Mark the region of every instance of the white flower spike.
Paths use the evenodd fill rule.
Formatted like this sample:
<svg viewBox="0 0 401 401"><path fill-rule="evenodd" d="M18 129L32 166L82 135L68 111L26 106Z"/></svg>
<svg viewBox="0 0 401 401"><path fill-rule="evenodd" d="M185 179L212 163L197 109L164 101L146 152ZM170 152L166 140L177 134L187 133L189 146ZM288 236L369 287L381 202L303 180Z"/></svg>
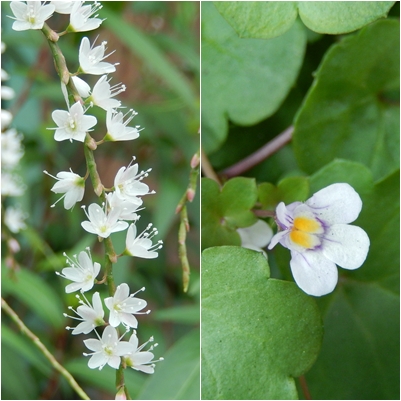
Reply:
<svg viewBox="0 0 401 401"><path fill-rule="evenodd" d="M135 332L130 337L129 342L135 350L129 354L124 356L124 359L127 366L135 370L150 374L154 373L155 362L158 362L164 360L162 357L157 360L153 360L154 355L151 351L158 345L157 343L152 346L146 351L141 351L149 342L153 342L153 336L146 342L140 346L138 346L139 341Z"/></svg>
<svg viewBox="0 0 401 401"><path fill-rule="evenodd" d="M144 300L139 298L135 298L135 296L138 292L146 290L142 288L138 291L130 295L129 292L129 286L125 283L118 285L114 297L109 297L104 300L106 306L110 311L109 322L111 326L116 327L121 323L127 327L137 328L138 322L134 314L146 314L150 313L150 310L146 312L138 312L147 306L147 302Z"/></svg>
<svg viewBox="0 0 401 401"><path fill-rule="evenodd" d="M124 221L119 221L121 213L121 209L116 207L111 209L109 213L105 211L106 207L103 203L103 209L97 204L94 203L88 206L88 212L86 212L85 206L82 206L89 220L90 221L83 221L81 224L84 229L89 233L96 234L101 237L105 238L109 237L111 233L125 230L128 226L128 223Z"/></svg>
<svg viewBox="0 0 401 401"><path fill-rule="evenodd" d="M86 347L94 352L89 354L85 353L82 355L91 357L88 363L89 368L93 369L98 368L100 370L107 364L113 368L118 370L121 360L121 356L125 355L133 351L133 345L126 341L120 341L116 329L111 326L107 326L104 330L101 339L95 329L95 332L99 339L88 339L83 341Z"/></svg>
<svg viewBox="0 0 401 401"><path fill-rule="evenodd" d="M122 103L118 100L112 98L114 97L126 89L125 85L121 84L122 83L111 86L109 83L111 79L107 80L107 75L103 75L97 82L93 88L91 96L86 100L103 109L107 111L107 110L120 107Z"/></svg>
<svg viewBox="0 0 401 401"><path fill-rule="evenodd" d="M87 74L100 75L115 72L116 69L114 64L102 61L106 58L111 54L105 55L107 41L103 41L100 46L94 47L94 42L91 47L88 37L84 37L81 42L79 50L79 56L80 70Z"/></svg>
<svg viewBox="0 0 401 401"><path fill-rule="evenodd" d="M124 115L120 112L114 109L108 109L106 117L107 133L103 140L108 141L120 141L133 140L139 137L139 132L141 131L140 126L130 127L126 127L131 121L138 113L137 113L132 109ZM132 114L127 118L125 122L122 120L130 113Z"/></svg>
<svg viewBox="0 0 401 401"><path fill-rule="evenodd" d="M86 136L86 132L91 130L91 129L97 122L96 117L83 115L85 112L80 102L76 102L70 109L69 111L59 110L53 111L52 118L59 128L53 128L55 131L54 139L57 141L70 140L70 141L75 140L80 142L84 142Z"/></svg>
<svg viewBox="0 0 401 401"><path fill-rule="evenodd" d="M370 244L369 238L364 230L359 227L347 224L354 221L358 216L362 207L362 202L358 194L348 183L337 183L320 190L304 203L296 202L286 206L281 202L276 209L276 220L280 230L273 238L268 248L271 249L279 242L291 251L291 260L290 264L293 276L298 286L309 295L321 296L333 292L338 280L338 273L336 264L343 268L352 270L360 267L366 259Z"/></svg>
<svg viewBox="0 0 401 401"><path fill-rule="evenodd" d="M15 17L9 17L15 20L12 27L16 31L20 31L27 30L31 29L36 30L42 29L45 21L50 18L55 10L55 6L51 4L44 4L40 1L27 1L26 3L21 1L12 1L10 4L11 9Z"/></svg>
<svg viewBox="0 0 401 401"><path fill-rule="evenodd" d="M137 234L136 224L131 224L127 232L126 243L126 248L124 254L131 256L149 259L158 258L158 252L155 252L163 247L163 241L159 240L156 244L152 244L152 238L159 233L155 227L152 228L152 223L150 223L144 231L138 235Z"/></svg>
<svg viewBox="0 0 401 401"><path fill-rule="evenodd" d="M74 255L74 260L70 258L64 253L67 259L66 261L70 266L63 269L61 273L57 272L55 273L58 275L69 280L73 281L73 283L67 285L65 289L66 293L74 292L80 290L84 292L88 291L93 288L95 279L99 273L101 267L99 263L91 261L92 259L89 248L86 248L86 251L81 251L78 256Z"/></svg>
<svg viewBox="0 0 401 401"><path fill-rule="evenodd" d="M81 32L90 31L98 28L104 20L97 18L99 16L94 14L103 7L101 4L95 1L92 5L84 5L85 1L74 1L70 14L70 24L66 31Z"/></svg>
<svg viewBox="0 0 401 401"><path fill-rule="evenodd" d="M85 301L82 301L78 294L76 296L79 300L80 305L75 312L71 306L67 307L80 317L68 316L65 312L64 315L65 317L69 317L76 320L81 321L75 328L66 327L67 330L72 330L71 334L76 335L81 333L86 334L90 333L96 327L105 325L104 316L104 312L99 292L95 292L92 297L92 301L93 307L86 298L84 294L82 293Z"/></svg>
<svg viewBox="0 0 401 401"><path fill-rule="evenodd" d="M55 193L60 193L65 194L55 202L51 207L54 207L60 200L64 198L64 207L68 210L72 208L75 204L83 199L85 188L85 180L77 174L73 173L70 168L70 172L59 172L56 177L53 176L46 171L44 173L59 181L50 189Z"/></svg>
<svg viewBox="0 0 401 401"><path fill-rule="evenodd" d="M262 252L264 256L267 256L264 249L269 243L273 236L273 232L270 226L264 221L259 219L256 223L251 226L243 228L238 228L237 231L240 236L241 240L241 246L250 249L260 252Z"/></svg>

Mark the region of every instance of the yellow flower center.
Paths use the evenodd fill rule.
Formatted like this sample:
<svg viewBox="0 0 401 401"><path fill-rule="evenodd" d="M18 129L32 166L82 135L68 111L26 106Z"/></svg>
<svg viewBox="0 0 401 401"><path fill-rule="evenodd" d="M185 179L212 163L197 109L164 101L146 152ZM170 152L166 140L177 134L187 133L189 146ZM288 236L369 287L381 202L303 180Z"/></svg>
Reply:
<svg viewBox="0 0 401 401"><path fill-rule="evenodd" d="M290 233L290 239L296 244L306 249L312 249L316 246L320 244L320 239L314 234L320 234L324 232L322 225L317 220L307 217L301 216L294 219L294 220L292 229Z"/></svg>

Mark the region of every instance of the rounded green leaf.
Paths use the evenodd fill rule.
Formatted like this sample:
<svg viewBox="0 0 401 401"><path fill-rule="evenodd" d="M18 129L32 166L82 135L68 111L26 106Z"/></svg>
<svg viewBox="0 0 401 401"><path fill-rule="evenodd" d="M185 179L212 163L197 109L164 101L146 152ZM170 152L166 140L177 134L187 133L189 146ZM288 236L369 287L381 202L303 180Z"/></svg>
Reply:
<svg viewBox="0 0 401 401"><path fill-rule="evenodd" d="M225 139L227 132L227 120L229 119L240 125L249 125L260 121L273 114L284 100L295 81L302 63L306 42L306 35L302 25L297 23L284 35L273 40L265 41L254 39L240 39L234 30L218 12L212 2L203 2L202 7L202 143L207 153L217 149Z"/></svg>
<svg viewBox="0 0 401 401"><path fill-rule="evenodd" d="M383 1L326 1L322 2L316 1L248 1L244 2L238 1L228 1L226 2L214 2L219 11L235 30L240 37L247 38L260 38L267 39L276 37L283 34L289 30L296 20L298 12L304 24L311 30L319 33L334 34L348 33L358 29L380 18L385 17L395 2Z"/></svg>
<svg viewBox="0 0 401 401"><path fill-rule="evenodd" d="M209 247L219 245L240 245L241 241L236 229L240 227L246 227L255 223L257 219L251 210L255 205L257 198L257 187L254 179L240 177L236 177L226 182L221 191L218 184L214 181L208 178L201 179L202 203L201 209L202 217L202 245L203 249Z"/></svg>
<svg viewBox="0 0 401 401"><path fill-rule="evenodd" d="M294 378L306 372L314 362L319 352L322 336L322 326L319 311L313 298L306 295L292 282L269 279L269 267L266 260L260 253L239 247L215 247L204 251L202 257L202 397L206 399L297 399L297 393Z"/></svg>
<svg viewBox="0 0 401 401"><path fill-rule="evenodd" d="M364 164L372 169L375 178L380 178L396 170L399 165L399 105L390 99L389 95L393 91L399 91L399 51L400 47L399 36L399 21L387 20L377 22L363 29L357 34L347 37L330 49L326 54L317 72L314 83L296 119L293 139L295 155L302 169L312 173L337 157L353 160ZM371 49L375 49L374 58Z"/></svg>

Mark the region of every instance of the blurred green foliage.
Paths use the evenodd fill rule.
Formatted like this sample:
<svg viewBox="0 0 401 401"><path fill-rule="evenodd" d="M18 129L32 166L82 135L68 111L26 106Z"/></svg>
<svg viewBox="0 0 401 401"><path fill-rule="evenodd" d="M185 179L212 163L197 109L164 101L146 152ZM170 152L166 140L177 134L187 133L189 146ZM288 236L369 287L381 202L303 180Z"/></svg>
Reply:
<svg viewBox="0 0 401 401"><path fill-rule="evenodd" d="M153 168L146 181L156 194L144 198L145 209L138 224L141 231L150 221L157 227L164 246L157 259L120 258L114 269L115 283L128 282L132 291L146 286L144 297L153 313L139 317L138 337L142 344L152 335L159 344L155 351L156 358L164 355L165 361L159 363L152 377L136 371L126 371L126 382L132 398L161 399L161 385L168 399L199 399L199 214L199 193L188 207L190 230L187 239L188 256L191 267L191 279L188 293L183 293L177 240L179 222L174 210L188 184L191 157L199 149L199 2L146 2L104 2L99 16L106 19L98 30L85 33L70 34L60 38L59 43L72 73L78 68L78 48L82 36L88 36L91 42L99 35L98 42L107 41L108 52L116 51L107 60L119 64L111 84L122 82L128 89L117 97L127 109L133 108L140 114L131 122L144 128L139 139L129 142L108 143L98 148L95 155L102 181L110 188L118 168L128 165L134 155L141 169ZM55 175L70 168L79 175L85 175L86 167L81 143L55 142L53 138L51 112L56 109L66 109L47 43L40 31L14 32L11 27L9 2L2 2L2 40L8 46L2 58L2 66L11 77L8 83L17 93L16 98L3 106L14 113L13 127L23 134L25 154L19 169L26 185L25 195L17 199L28 216L28 229L16 236L22 248L16 255L18 271L12 271L2 262L2 294L10 305L56 357L74 376L92 399L114 399L115 371L107 366L101 371L89 370L85 356L84 335L72 336L64 327L74 323L63 317L68 305L78 306L74 294L66 294L64 288L67 283L54 274L66 266L63 251L71 256L90 245L94 260L102 263L102 247L94 236L85 232L80 224L86 217L78 204L72 211L66 211L61 203L49 208L59 197L49 191L55 181L42 173L44 169ZM3 314L2 325L2 399L73 399L77 396L36 349ZM68 16L56 14L47 23L59 32L68 25ZM98 141L105 133L105 113L97 109L98 129L93 135ZM122 252L125 242L125 233L116 233L111 236L117 252ZM97 201L88 181L82 205ZM91 75L88 79L91 87L98 78Z"/></svg>

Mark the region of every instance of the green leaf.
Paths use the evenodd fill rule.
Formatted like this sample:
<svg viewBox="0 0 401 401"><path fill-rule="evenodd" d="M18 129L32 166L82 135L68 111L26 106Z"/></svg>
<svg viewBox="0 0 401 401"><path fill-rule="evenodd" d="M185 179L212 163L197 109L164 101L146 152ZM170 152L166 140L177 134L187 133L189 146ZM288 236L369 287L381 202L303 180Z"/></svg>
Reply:
<svg viewBox="0 0 401 401"><path fill-rule="evenodd" d="M39 276L24 268L15 273L15 277L11 278L5 268L2 268L2 289L3 297L12 295L32 310L45 322L54 328L58 328L62 327L64 320L63 314L64 308L56 291L46 282Z"/></svg>
<svg viewBox="0 0 401 401"><path fill-rule="evenodd" d="M269 278L269 267L265 259L260 253L239 247L216 247L204 251L202 257L202 397L206 399L296 399L297 395L294 378L306 372L314 362L318 354L322 338L322 326L319 311L313 298L306 295L293 283Z"/></svg>
<svg viewBox="0 0 401 401"><path fill-rule="evenodd" d="M279 202L283 202L287 204L297 201L305 201L309 194L309 180L305 177L286 177L278 183L277 187L270 183L263 183L258 186L258 196L263 208L270 209L275 209Z"/></svg>
<svg viewBox="0 0 401 401"><path fill-rule="evenodd" d="M258 38L267 39L276 37L288 31L296 21L298 12L304 24L311 30L319 33L338 34L350 32L360 28L386 15L395 2L371 1L363 1L359 2L351 1L327 1L323 2L311 1L267 1L249 1L245 2L236 1L214 2L215 6L224 17L242 38Z"/></svg>
<svg viewBox="0 0 401 401"><path fill-rule="evenodd" d="M399 48L399 21L387 20L377 22L363 29L357 34L347 37L330 49L326 54L317 72L314 83L296 119L293 141L295 154L301 168L311 174L337 157L353 160L364 164L372 169L375 178L381 178L396 170L399 165L399 105L388 98L388 93L399 90ZM376 50L372 58L372 48Z"/></svg>
<svg viewBox="0 0 401 401"><path fill-rule="evenodd" d="M295 24L288 33L277 39L266 41L251 39L240 39L234 31L217 11L212 2L203 2L202 8L202 144L208 153L218 148L225 139L227 134L227 118L240 125L249 125L260 121L273 114L279 107L287 95L295 81L303 60L306 42L306 34L301 24Z"/></svg>
<svg viewBox="0 0 401 401"><path fill-rule="evenodd" d="M155 372L146 382L142 392L138 395L138 399L160 399L167 400L171 399L178 400L200 400L200 362L199 358L200 340L200 332L198 329L189 333L178 341L164 356L164 360L156 365Z"/></svg>
<svg viewBox="0 0 401 401"><path fill-rule="evenodd" d="M178 306L160 310L153 312L153 316L155 320L160 321L169 321L187 324L195 324L199 322L200 318L200 309L199 305L188 305Z"/></svg>
<svg viewBox="0 0 401 401"><path fill-rule="evenodd" d="M202 201L202 248L218 245L240 245L240 238L236 230L237 228L251 226L257 219L251 210L254 206L257 199L257 190L255 180L250 178L238 177L227 181L221 190L216 182L207 178L201 179Z"/></svg>
<svg viewBox="0 0 401 401"><path fill-rule="evenodd" d="M363 198L363 208L359 217L353 224L361 227L368 233L371 244L366 262L356 271L339 270L339 282L334 292L319 301L324 317L325 335L321 353L316 363L306 377L311 395L313 399L399 399L400 380L399 359L400 314L399 287L399 226L400 222L399 209L400 176L398 171L374 185L368 169L357 163L342 161L335 161L310 178L311 186L314 191L335 182L347 182L354 186Z"/></svg>

